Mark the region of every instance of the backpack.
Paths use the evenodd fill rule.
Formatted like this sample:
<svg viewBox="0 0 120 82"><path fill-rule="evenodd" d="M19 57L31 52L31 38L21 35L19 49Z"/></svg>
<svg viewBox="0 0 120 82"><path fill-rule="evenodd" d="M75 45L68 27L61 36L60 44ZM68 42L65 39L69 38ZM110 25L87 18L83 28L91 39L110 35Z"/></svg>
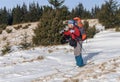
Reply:
<svg viewBox="0 0 120 82"><path fill-rule="evenodd" d="M71 38L69 40L69 45L75 48L77 45L77 41Z"/></svg>
<svg viewBox="0 0 120 82"><path fill-rule="evenodd" d="M75 24L78 28L80 30L81 36L80 37L82 40L83 41L87 39L87 35L84 28L80 18L79 17L76 17L72 19L76 22Z"/></svg>

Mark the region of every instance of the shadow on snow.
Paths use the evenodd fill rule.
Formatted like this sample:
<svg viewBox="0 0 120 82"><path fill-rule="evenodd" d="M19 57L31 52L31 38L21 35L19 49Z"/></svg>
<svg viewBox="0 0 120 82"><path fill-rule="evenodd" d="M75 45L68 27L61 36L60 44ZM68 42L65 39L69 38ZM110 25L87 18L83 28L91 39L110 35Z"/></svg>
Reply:
<svg viewBox="0 0 120 82"><path fill-rule="evenodd" d="M84 57L83 57L85 65L86 63L87 65L87 61L91 59L95 56L100 55L98 54L102 52L95 52L93 53L88 53L88 55Z"/></svg>

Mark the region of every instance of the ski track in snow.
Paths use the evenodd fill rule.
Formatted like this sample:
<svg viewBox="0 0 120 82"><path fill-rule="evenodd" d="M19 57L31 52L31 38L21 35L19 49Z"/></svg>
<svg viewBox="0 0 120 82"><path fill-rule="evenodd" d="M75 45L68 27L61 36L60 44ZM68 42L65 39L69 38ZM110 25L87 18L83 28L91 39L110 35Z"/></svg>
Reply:
<svg viewBox="0 0 120 82"><path fill-rule="evenodd" d="M119 82L120 80L120 42L120 32L108 31L104 31L97 34L96 35L93 39L89 39L87 42L85 41L83 45L84 50L83 51L83 56L84 62L87 64L83 67L76 67L73 52L73 48L68 45L63 45L48 47L39 47L34 49L21 51L16 51L6 55L0 57L0 82Z"/></svg>

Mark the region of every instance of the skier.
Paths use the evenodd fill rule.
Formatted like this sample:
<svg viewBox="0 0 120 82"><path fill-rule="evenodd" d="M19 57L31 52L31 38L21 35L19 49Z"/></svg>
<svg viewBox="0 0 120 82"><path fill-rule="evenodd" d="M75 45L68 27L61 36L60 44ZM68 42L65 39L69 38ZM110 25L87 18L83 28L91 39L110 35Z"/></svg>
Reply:
<svg viewBox="0 0 120 82"><path fill-rule="evenodd" d="M82 39L80 39L81 35L80 32L79 27L76 26L76 22L73 20L68 20L68 29L66 30L62 30L61 33L65 36L70 36L69 40L68 40L70 45L73 47L74 47L74 52L76 63L76 65L80 67L84 66L82 55L81 51L82 53Z"/></svg>

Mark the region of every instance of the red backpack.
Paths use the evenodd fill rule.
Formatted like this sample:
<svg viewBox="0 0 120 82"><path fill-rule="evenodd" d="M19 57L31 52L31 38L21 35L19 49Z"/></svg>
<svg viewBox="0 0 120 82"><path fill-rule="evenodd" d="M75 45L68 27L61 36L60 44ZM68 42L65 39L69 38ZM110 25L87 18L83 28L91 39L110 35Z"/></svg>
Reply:
<svg viewBox="0 0 120 82"><path fill-rule="evenodd" d="M76 17L72 19L76 21L76 25L77 25L80 31L81 35L81 37L82 41L86 40L87 36L87 35L84 28L80 18L79 17Z"/></svg>

